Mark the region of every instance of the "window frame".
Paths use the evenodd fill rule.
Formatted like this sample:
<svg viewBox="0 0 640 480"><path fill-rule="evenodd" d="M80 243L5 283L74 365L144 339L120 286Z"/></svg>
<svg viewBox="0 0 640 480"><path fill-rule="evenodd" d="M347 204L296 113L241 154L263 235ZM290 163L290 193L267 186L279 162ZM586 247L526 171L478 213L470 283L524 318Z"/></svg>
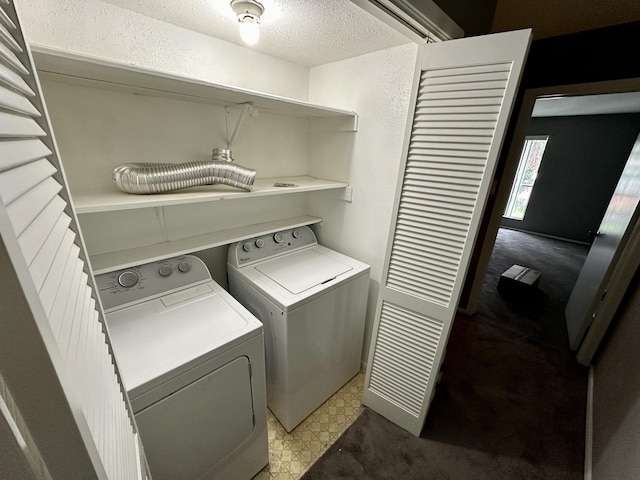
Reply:
<svg viewBox="0 0 640 480"><path fill-rule="evenodd" d="M526 135L524 139L523 145L518 163L518 165L504 211L502 216L508 220L523 221L525 217L527 208L531 197L531 193L527 200L521 217L515 216L513 212L517 201L517 194L522 186L530 187L532 193L537 178L537 174L541 165L550 137L549 135ZM526 167L532 146L532 142L544 140L545 142L540 161L533 180L529 185L525 183L524 179Z"/></svg>

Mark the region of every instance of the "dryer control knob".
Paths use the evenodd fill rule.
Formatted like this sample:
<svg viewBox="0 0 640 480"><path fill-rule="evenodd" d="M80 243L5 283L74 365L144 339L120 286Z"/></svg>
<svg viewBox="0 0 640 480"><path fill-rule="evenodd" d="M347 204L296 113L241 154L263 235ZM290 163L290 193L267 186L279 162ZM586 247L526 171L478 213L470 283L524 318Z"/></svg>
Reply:
<svg viewBox="0 0 640 480"><path fill-rule="evenodd" d="M166 265L164 265L159 268L159 275L162 277L167 277L171 275L173 271L171 267Z"/></svg>
<svg viewBox="0 0 640 480"><path fill-rule="evenodd" d="M293 238L295 238L296 239L300 237L300 235L301 235L299 230L294 230L292 233Z"/></svg>
<svg viewBox="0 0 640 480"><path fill-rule="evenodd" d="M274 241L279 244L283 242L284 238L282 234L278 232L279 233L275 233L273 236Z"/></svg>
<svg viewBox="0 0 640 480"><path fill-rule="evenodd" d="M139 277L135 272L131 271L125 271L118 276L118 282L121 286L126 288L130 288L134 286L138 283Z"/></svg>
<svg viewBox="0 0 640 480"><path fill-rule="evenodd" d="M191 265L190 263L186 261L183 261L179 263L178 268L180 272L185 273L191 270Z"/></svg>
<svg viewBox="0 0 640 480"><path fill-rule="evenodd" d="M255 242L255 246L258 248L263 248L265 244L263 239L257 239Z"/></svg>
<svg viewBox="0 0 640 480"><path fill-rule="evenodd" d="M250 252L252 250L253 246L250 242L245 242L242 247L245 252Z"/></svg>

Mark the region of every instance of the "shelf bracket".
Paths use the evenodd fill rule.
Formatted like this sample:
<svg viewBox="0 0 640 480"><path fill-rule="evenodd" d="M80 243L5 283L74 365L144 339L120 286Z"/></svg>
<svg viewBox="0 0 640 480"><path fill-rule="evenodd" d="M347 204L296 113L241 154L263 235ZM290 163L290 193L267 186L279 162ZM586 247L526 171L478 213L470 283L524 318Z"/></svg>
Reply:
<svg viewBox="0 0 640 480"><path fill-rule="evenodd" d="M231 135L227 141L227 148L231 149L233 144L240 129L247 115L255 119L258 115L258 110L254 107L252 103L246 103L242 105L242 110L236 122L235 126ZM232 107L226 107L227 121L227 133L228 131L228 120Z"/></svg>

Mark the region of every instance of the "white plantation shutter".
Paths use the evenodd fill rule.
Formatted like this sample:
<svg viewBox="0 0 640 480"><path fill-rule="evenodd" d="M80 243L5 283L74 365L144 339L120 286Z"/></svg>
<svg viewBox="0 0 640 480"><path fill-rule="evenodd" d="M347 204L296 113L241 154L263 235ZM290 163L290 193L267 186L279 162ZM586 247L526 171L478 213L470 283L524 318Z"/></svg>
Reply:
<svg viewBox="0 0 640 480"><path fill-rule="evenodd" d="M529 30L446 42L423 46L419 54L415 92L402 170L386 259L369 357L363 403L416 435L420 434L435 385L479 223L486 200L530 40Z"/></svg>
<svg viewBox="0 0 640 480"><path fill-rule="evenodd" d="M86 455L92 467L91 478L122 480L137 479L142 475L138 441L132 414L115 363L90 269L74 211L69 201L69 193L29 52L22 36L15 10L9 1L0 0L0 230L2 242L12 265L12 272L2 271L2 282L19 283L28 305L29 315L20 321L35 323L75 424L71 428L78 434L85 451L79 456ZM33 435L45 463L54 475L58 458L47 458L47 439ZM4 324L0 324L2 341L18 343L29 339L18 336ZM86 471L67 473L67 478L88 478ZM28 415L24 415L26 427L32 431L39 427L29 424ZM7 363L18 355L2 359Z"/></svg>

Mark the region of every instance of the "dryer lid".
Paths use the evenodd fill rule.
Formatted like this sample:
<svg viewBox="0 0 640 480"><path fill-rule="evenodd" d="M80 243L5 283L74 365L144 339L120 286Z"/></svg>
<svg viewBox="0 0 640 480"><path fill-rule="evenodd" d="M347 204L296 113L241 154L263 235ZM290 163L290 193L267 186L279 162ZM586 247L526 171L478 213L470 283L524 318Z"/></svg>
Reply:
<svg viewBox="0 0 640 480"><path fill-rule="evenodd" d="M353 267L321 253L313 249L308 249L278 258L256 266L257 270L277 283L292 294L299 294L313 287L333 279L346 272L350 271Z"/></svg>

